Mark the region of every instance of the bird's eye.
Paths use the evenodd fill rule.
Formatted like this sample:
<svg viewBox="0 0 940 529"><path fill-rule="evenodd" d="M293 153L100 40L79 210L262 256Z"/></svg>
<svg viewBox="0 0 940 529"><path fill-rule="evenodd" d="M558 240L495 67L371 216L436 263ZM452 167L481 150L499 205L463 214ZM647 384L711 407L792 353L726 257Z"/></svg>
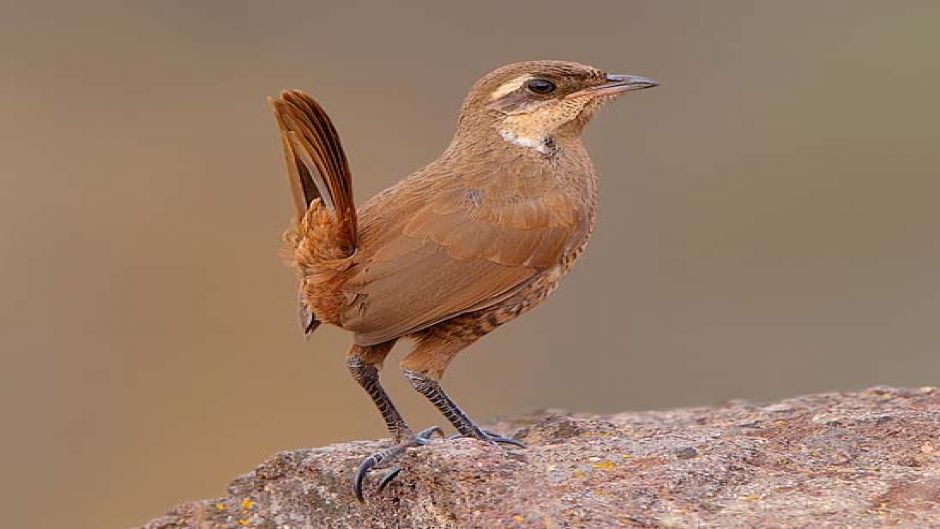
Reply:
<svg viewBox="0 0 940 529"><path fill-rule="evenodd" d="M540 79L531 79L526 86L531 92L542 95L551 93L556 90L556 85L551 81L544 79Z"/></svg>

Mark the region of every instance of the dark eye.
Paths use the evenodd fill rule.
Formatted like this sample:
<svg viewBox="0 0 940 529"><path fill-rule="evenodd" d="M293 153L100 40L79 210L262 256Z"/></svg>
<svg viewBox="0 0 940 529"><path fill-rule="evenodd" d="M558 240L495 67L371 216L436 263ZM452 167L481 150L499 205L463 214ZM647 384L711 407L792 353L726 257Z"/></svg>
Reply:
<svg viewBox="0 0 940 529"><path fill-rule="evenodd" d="M544 79L537 79L539 78L529 80L526 86L531 92L542 95L551 93L556 90L556 85L551 81Z"/></svg>

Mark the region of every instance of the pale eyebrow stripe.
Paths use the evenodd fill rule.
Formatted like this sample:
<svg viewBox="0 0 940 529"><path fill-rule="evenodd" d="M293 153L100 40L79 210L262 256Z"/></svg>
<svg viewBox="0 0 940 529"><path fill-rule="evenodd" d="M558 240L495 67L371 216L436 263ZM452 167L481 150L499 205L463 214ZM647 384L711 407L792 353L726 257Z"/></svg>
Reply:
<svg viewBox="0 0 940 529"><path fill-rule="evenodd" d="M530 75L521 75L501 85L491 93L490 99L493 100L500 98L519 88L527 81L533 77Z"/></svg>

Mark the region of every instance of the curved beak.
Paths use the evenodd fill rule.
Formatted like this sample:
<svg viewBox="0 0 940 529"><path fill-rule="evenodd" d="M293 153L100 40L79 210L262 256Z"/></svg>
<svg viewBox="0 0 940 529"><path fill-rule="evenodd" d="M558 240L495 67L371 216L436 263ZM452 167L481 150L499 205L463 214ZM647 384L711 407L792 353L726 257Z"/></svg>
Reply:
<svg viewBox="0 0 940 529"><path fill-rule="evenodd" d="M582 90L576 93L583 95L589 94L593 96L616 95L624 92L649 88L659 86L658 82L652 79L640 76L632 75L607 74L606 81L602 84Z"/></svg>

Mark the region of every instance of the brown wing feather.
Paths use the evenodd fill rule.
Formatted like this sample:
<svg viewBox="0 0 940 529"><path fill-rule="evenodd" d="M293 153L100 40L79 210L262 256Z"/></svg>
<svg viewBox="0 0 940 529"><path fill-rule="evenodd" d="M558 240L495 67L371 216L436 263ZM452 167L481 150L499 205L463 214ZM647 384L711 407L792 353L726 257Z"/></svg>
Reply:
<svg viewBox="0 0 940 529"><path fill-rule="evenodd" d="M357 342L363 345L378 343L412 333L462 313L490 306L510 296L541 272L557 264L563 253L578 244L588 228L583 207L570 195L551 189L525 191L518 178L511 183L484 175L467 178L427 177L434 187L415 180L380 195L366 205L360 213L361 243L354 274L344 287L348 302L343 315L343 327L355 331Z"/></svg>

